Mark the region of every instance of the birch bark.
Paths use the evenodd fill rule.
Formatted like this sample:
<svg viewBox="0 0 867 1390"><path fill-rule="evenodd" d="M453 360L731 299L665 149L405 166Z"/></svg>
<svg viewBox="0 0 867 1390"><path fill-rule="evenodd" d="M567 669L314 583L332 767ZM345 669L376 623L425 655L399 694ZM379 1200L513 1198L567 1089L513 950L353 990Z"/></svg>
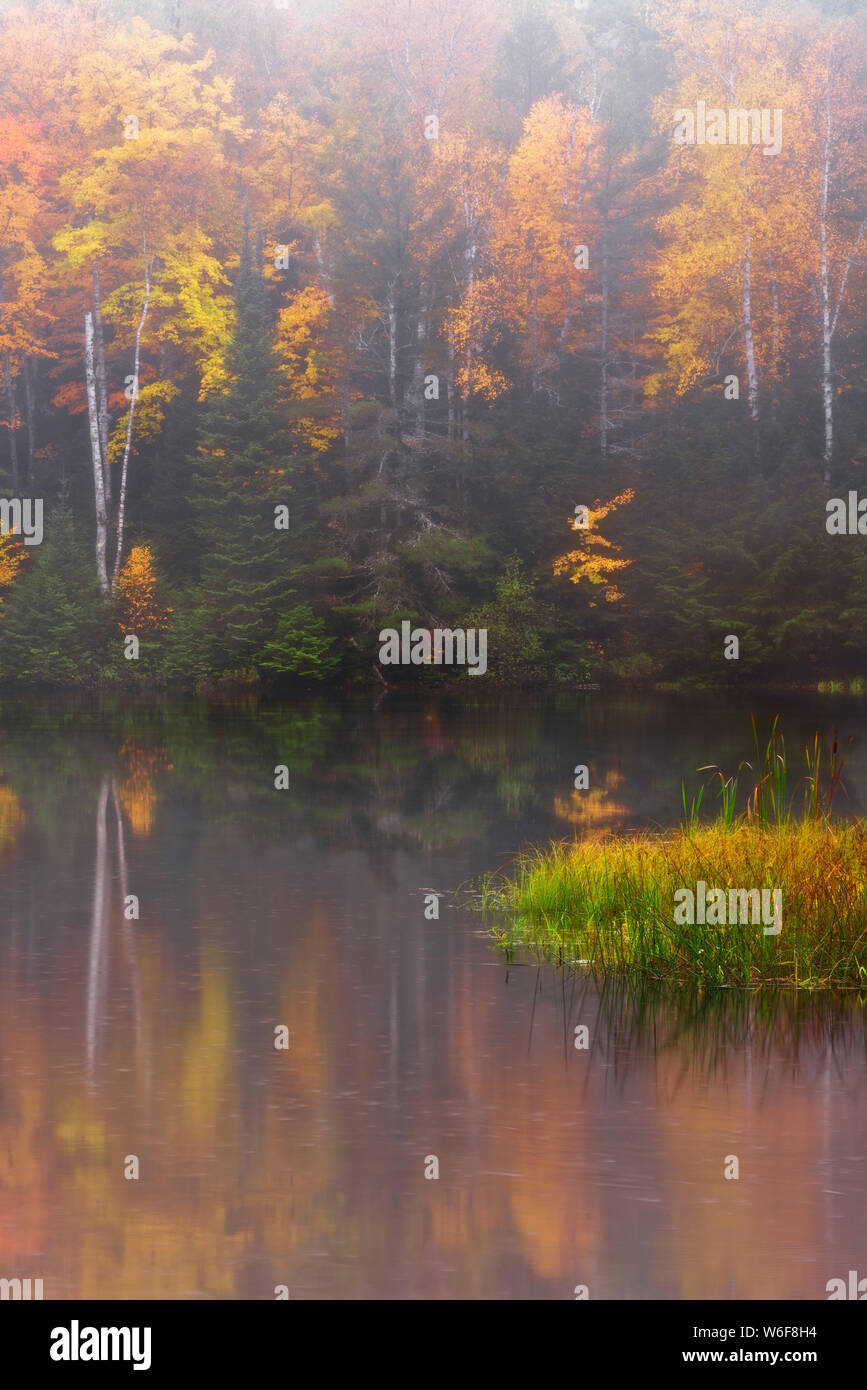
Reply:
<svg viewBox="0 0 867 1390"><path fill-rule="evenodd" d="M122 563L126 496L134 414L139 388L139 380L142 336L148 312L151 289L151 274L153 258L148 256L145 252L145 293L142 311L137 330L135 344L133 384L133 393L128 414L127 428L120 482L117 521L116 546L112 580L112 593L116 591Z"/></svg>
<svg viewBox="0 0 867 1390"><path fill-rule="evenodd" d="M103 466L100 449L94 357L94 333L92 312L85 314L85 367L95 505L96 533L96 569L100 592L104 597L108 592L109 586L107 572L106 547L107 543L107 517Z"/></svg>

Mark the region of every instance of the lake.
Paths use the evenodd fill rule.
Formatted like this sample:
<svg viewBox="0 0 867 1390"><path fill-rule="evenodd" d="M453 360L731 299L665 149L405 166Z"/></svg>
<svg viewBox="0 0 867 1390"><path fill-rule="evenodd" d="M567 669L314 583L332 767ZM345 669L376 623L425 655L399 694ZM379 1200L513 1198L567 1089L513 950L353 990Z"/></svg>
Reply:
<svg viewBox="0 0 867 1390"><path fill-rule="evenodd" d="M279 1285L294 1299L571 1299L585 1285L591 1299L824 1299L827 1280L867 1269L867 1030L858 999L730 992L661 995L498 954L481 919L450 895L459 886L549 839L678 822L682 778L697 786L696 767L719 762L730 772L751 752L750 712L766 722L779 708L791 752L836 723L844 739L863 725L863 705L839 697L609 696L596 691L567 698L420 696L210 704L190 700L34 699L0 705L0 1277L43 1278L45 1298L273 1299ZM856 742L847 762L844 813L865 813L867 748ZM573 790L573 768L590 766L590 790ZM588 1049L573 1046L578 1026L588 1027ZM275 789L276 767L287 768L288 789ZM738 1180L723 1176L735 1155Z"/></svg>

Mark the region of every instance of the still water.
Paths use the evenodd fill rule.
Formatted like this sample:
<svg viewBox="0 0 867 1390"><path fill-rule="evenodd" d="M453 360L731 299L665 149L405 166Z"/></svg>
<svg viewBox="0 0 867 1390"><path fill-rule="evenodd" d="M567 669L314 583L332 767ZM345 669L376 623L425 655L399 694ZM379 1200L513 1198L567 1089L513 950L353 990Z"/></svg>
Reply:
<svg viewBox="0 0 867 1390"><path fill-rule="evenodd" d="M562 701L411 699L283 705L38 701L0 707L0 1277L43 1278L45 1298L269 1298L284 1284L292 1298L572 1298L578 1284L594 1299L824 1298L828 1279L867 1272L867 1051L864 1011L857 1002L740 994L656 996L497 956L479 918L451 901L449 892L529 845L605 829L677 822L682 778L715 761L732 769L751 749L750 704L660 696L615 700L596 692ZM786 697L783 725L792 750L835 722L845 737L864 721L858 706ZM855 744L847 767L848 811L862 815L867 792L867 749ZM591 766L591 791L572 791L575 764ZM439 920L425 919L425 893L441 892ZM572 1047L576 1025L590 1027L589 1051ZM740 1180L724 1180L727 1155L739 1157ZM274 789L275 766L289 768L289 790ZM278 1028L288 1029L288 1050L274 1048Z"/></svg>

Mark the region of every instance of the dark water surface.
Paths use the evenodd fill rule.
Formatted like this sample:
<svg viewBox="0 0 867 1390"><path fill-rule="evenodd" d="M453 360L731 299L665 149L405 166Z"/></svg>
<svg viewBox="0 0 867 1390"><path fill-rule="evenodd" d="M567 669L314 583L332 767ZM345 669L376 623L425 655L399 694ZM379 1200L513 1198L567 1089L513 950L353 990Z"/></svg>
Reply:
<svg viewBox="0 0 867 1390"><path fill-rule="evenodd" d="M446 892L531 844L601 829L678 821L681 779L702 765L751 755L750 705L710 697L611 699L595 693L558 703L512 697L495 704L453 699L220 707L189 703L35 701L0 705L0 1277L43 1277L45 1298L273 1298L277 1284L301 1298L572 1298L579 1283L595 1298L821 1298L830 1277L867 1276L867 1056L864 1011L857 1001L734 994L659 996L606 987L526 961L506 968L475 916L442 898L439 921L424 918L425 890ZM863 725L863 707L819 698L787 702L784 727L791 750L836 721L844 736ZM845 809L862 815L867 794L867 746L850 753ZM573 792L575 764L591 766L591 791ZM576 1024L590 1027L590 1051L572 1047ZM290 790L274 790L275 765L289 767ZM740 1180L723 1179L726 1155L738 1155ZM140 899L139 921L123 915L130 894ZM289 1050L274 1049L278 1026L289 1028ZM425 1179L426 1158L438 1157L439 1179ZM123 1176L133 1154L141 1177Z"/></svg>

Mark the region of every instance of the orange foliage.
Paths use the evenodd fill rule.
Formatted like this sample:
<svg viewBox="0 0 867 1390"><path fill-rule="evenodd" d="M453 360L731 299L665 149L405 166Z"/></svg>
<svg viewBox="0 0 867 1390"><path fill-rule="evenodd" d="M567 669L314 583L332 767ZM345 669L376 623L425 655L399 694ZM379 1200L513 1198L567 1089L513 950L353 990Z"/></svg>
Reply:
<svg viewBox="0 0 867 1390"><path fill-rule="evenodd" d="M0 591L10 586L24 563L26 556L26 550L18 537L12 534L0 534ZM2 597L0 597L0 604L2 604Z"/></svg>
<svg viewBox="0 0 867 1390"><path fill-rule="evenodd" d="M19 799L10 787L0 784L0 852L13 842L23 822L23 813L21 809Z"/></svg>
<svg viewBox="0 0 867 1390"><path fill-rule="evenodd" d="M132 739L126 739L119 750L125 773L119 789L119 798L135 835L148 836L153 827L157 802L156 773L173 769L165 750L160 747L148 747Z"/></svg>
<svg viewBox="0 0 867 1390"><path fill-rule="evenodd" d="M314 452L325 452L340 435L339 388L346 368L341 359L345 356L334 339L332 323L335 313L326 292L320 285L313 284L300 289L280 312L277 341L281 375L289 385L289 400L294 403L294 430L303 446ZM303 403L309 403L310 413L306 415Z"/></svg>
<svg viewBox="0 0 867 1390"><path fill-rule="evenodd" d="M632 562L615 554L599 552L620 552L620 547L593 531L594 527L612 511L634 499L634 490L629 488L606 503L596 502L588 510L586 525L580 525L577 519L569 519L573 529L583 534L582 546L557 559L554 564L554 575L568 574L570 581L576 584L585 579L592 585L604 585L604 599L611 604L622 598L622 593L611 580L612 573L628 566Z"/></svg>
<svg viewBox="0 0 867 1390"><path fill-rule="evenodd" d="M122 569L118 584L118 591L123 617L119 625L124 633L154 633L166 628L172 609L160 605L155 598L156 577L151 549L148 545L138 545L132 549Z"/></svg>

